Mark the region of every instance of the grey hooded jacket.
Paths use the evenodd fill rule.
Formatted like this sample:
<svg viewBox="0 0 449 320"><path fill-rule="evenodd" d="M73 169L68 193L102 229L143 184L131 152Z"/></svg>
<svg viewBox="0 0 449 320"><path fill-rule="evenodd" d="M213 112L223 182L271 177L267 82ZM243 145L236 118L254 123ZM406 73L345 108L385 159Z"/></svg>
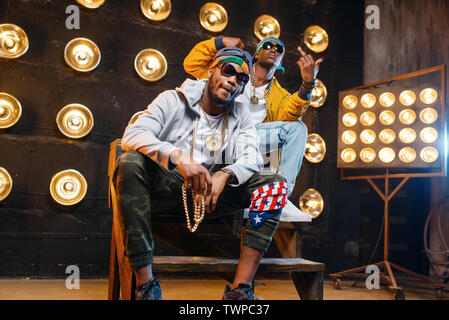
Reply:
<svg viewBox="0 0 449 320"><path fill-rule="evenodd" d="M134 123L127 126L122 139L121 144L124 151L138 151L144 154L169 171L173 166L170 160L170 153L176 150L180 150L189 153L195 120L200 118L200 111L198 103L208 80L196 80L186 79L180 88L165 91L160 94L156 98L138 118ZM228 168L233 171L238 181L233 186L244 184L253 174L263 170L263 160L259 148L259 139L247 105L232 101L227 107L228 117L228 124L221 158L217 162L217 166Z"/></svg>

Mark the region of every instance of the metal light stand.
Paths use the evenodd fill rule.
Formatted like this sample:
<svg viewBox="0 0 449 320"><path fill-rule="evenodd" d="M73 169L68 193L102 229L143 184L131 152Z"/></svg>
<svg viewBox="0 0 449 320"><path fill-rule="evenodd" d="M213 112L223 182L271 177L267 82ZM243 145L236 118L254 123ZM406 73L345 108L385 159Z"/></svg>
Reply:
<svg viewBox="0 0 449 320"><path fill-rule="evenodd" d="M366 180L380 196L384 202L384 257L383 261L371 264L379 267L380 275L380 279L389 284L388 288L393 291L393 296L395 300L405 300L405 295L402 288L398 286L396 279L406 281L423 282L430 283L435 286L435 282L428 277L416 273L389 261L389 202L406 182L411 178L428 177L441 177L446 176L447 169L446 164L447 160L444 155L443 164L440 172L426 173L396 173L390 174L387 167L384 175L373 175L345 176L343 167L341 170L341 180ZM444 112L445 100L445 65L441 65L436 67L430 68L370 84L351 89L362 89L389 82L401 80L437 71L441 71L441 107L442 127L445 131L445 116ZM340 277L366 278L372 275L365 273L368 265L330 274L335 289L341 289ZM390 194L389 188L389 179L401 178L402 180ZM374 183L374 179L384 179L385 185L384 192ZM395 269L410 276L406 278L395 277L392 270Z"/></svg>

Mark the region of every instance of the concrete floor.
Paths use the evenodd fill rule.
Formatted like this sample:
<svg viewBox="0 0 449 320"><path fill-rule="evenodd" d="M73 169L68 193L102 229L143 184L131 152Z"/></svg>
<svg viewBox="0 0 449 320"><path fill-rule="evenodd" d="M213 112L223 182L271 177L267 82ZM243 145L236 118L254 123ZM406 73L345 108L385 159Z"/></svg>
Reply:
<svg viewBox="0 0 449 320"><path fill-rule="evenodd" d="M65 280L37 280L15 279L0 279L0 300L39 300L43 299L70 300L102 300L107 299L108 279L90 280L80 280L80 289L68 290L65 285ZM227 282L223 280L162 279L161 284L164 299L169 300L220 300L222 293ZM342 290L335 290L330 281L325 281L324 288L324 300L392 300L392 292L383 285L380 290L367 290L362 282L352 288L352 281L342 281ZM271 280L263 280L267 286L256 286L255 293L261 298L269 300L297 300L298 296L292 282L288 280ZM407 300L437 300L432 289L403 286ZM445 291L442 299L449 300L449 293Z"/></svg>

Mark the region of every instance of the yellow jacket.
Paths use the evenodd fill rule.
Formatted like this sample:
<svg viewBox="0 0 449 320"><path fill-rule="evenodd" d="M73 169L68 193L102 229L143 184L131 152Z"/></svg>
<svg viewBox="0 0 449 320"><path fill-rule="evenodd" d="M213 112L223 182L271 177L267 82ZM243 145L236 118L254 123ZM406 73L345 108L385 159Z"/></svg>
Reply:
<svg viewBox="0 0 449 320"><path fill-rule="evenodd" d="M302 99L298 96L298 92L291 94L281 86L275 77L273 77L273 82L270 94L267 99L267 117L263 122L281 121L294 121L299 119L301 120L311 101ZM194 47L186 57L183 64L185 71L198 79L204 79L208 77L207 75L209 67L212 63L214 57L218 51L215 44L215 38L213 38L200 42Z"/></svg>

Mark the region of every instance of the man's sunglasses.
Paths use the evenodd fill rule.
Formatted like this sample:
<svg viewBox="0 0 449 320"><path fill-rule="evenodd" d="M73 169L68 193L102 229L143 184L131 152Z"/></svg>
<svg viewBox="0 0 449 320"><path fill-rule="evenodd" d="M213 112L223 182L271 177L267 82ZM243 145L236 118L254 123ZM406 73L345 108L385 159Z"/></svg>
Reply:
<svg viewBox="0 0 449 320"><path fill-rule="evenodd" d="M284 51L284 47L280 44L274 44L270 42L265 42L262 46L263 49L268 50L272 49L274 47L276 51L280 54L282 54Z"/></svg>
<svg viewBox="0 0 449 320"><path fill-rule="evenodd" d="M249 77L248 74L241 72L237 72L233 65L232 65L228 63L225 63L221 65L221 74L227 77L231 77L235 75L236 77L237 82L242 86L247 85L245 84L249 81Z"/></svg>

